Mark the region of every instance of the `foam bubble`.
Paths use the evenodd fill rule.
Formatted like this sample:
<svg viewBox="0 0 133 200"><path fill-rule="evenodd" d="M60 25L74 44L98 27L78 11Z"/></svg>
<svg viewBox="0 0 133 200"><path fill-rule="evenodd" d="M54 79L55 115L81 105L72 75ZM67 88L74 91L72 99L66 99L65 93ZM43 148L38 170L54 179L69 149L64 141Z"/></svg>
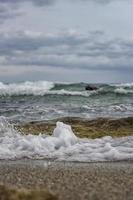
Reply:
<svg viewBox="0 0 133 200"><path fill-rule="evenodd" d="M18 159L22 158L41 159L53 159L57 161L72 161L87 162L98 161L96 162L103 161L108 161L129 160L133 160L133 137L111 138L113 137L108 136L98 139L87 139L85 138L81 139L75 136L70 126L65 124L61 122L57 122L56 127L53 132L52 136L41 134L37 136L31 134L27 135L23 135L13 129L11 125L7 122L5 118L1 117L0 120L0 159Z"/></svg>

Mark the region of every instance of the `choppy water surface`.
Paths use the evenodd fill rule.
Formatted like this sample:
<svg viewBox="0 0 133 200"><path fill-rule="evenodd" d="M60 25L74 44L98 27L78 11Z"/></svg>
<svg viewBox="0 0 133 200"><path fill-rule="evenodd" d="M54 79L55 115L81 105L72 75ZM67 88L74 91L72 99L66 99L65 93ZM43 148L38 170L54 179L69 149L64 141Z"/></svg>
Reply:
<svg viewBox="0 0 133 200"><path fill-rule="evenodd" d="M76 117L88 118L105 117L120 117L133 116L133 83L119 84L97 84L98 90L94 91L86 91L85 88L88 83L70 83L72 84L64 83L55 83L43 81L39 81L37 82L29 82L6 84L0 82L0 116L5 116L9 121L18 122L25 122L37 120L37 121L42 120L54 119L55 118L67 116Z"/></svg>

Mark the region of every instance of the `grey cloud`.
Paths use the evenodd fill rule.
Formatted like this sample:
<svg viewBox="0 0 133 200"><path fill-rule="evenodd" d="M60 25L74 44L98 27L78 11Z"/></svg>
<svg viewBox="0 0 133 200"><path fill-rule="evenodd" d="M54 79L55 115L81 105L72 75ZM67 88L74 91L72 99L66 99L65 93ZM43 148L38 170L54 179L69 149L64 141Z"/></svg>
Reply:
<svg viewBox="0 0 133 200"><path fill-rule="evenodd" d="M0 3L3 4L10 4L8 5L18 4L26 2L30 2L38 6L46 5L50 5L54 3L56 1L54 0L0 0Z"/></svg>
<svg viewBox="0 0 133 200"><path fill-rule="evenodd" d="M0 4L0 23L2 23L6 20L12 18L14 18L21 15L22 13L17 10L15 6L14 9L11 7L4 4Z"/></svg>
<svg viewBox="0 0 133 200"><path fill-rule="evenodd" d="M6 21L4 20L11 19L20 15L22 14L20 12L19 14L19 9L23 3L31 3L35 6L36 6L40 7L45 6L43 7L53 5L57 2L59 1L57 0L0 0L0 23L2 23ZM81 2L91 2L103 5L107 4L111 2L121 1L125 1L123 0L69 0L69 2L76 2L74 3ZM130 1L131 3L131 0L127 0Z"/></svg>
<svg viewBox="0 0 133 200"><path fill-rule="evenodd" d="M62 33L55 35L51 35L37 34L29 32L18 32L14 33L0 33L0 61L1 65L14 65L19 66L23 65L32 66L48 66L52 67L73 68L79 68L91 70L97 70L95 69L106 70L110 70L129 69L133 68L133 41L129 40L119 39L109 39L103 33L97 34L97 32L91 33L87 35L81 35L78 33Z"/></svg>
<svg viewBox="0 0 133 200"><path fill-rule="evenodd" d="M7 19L12 19L21 15L22 15L22 14L19 9L21 5L21 4L30 2L34 4L32 5L39 6L47 6L52 5L54 4L56 0L0 0L0 23L4 23Z"/></svg>
<svg viewBox="0 0 133 200"><path fill-rule="evenodd" d="M57 1L59 0L0 0L0 3L5 4L9 3L12 4L16 4L26 2L31 2L36 5L40 6L45 5L50 5L56 2ZM80 1L83 2L90 2L88 1L92 2L103 3L101 4L105 3L103 4L108 3L109 3L113 1L116 1L114 2L119 1L125 1L123 0L69 0L69 2L74 2L76 3ZM129 1L131 0L127 0Z"/></svg>
<svg viewBox="0 0 133 200"><path fill-rule="evenodd" d="M70 0L68 1L76 3L79 2L85 2L83 3L91 2L99 4L104 5L108 4L112 2L115 3L119 1L123 2L122 1L124 2L126 0ZM128 2L132 2L132 0L127 0Z"/></svg>
<svg viewBox="0 0 133 200"><path fill-rule="evenodd" d="M35 35L31 33L25 32L16 32L15 34L7 33L3 34L2 32L0 35L0 54L2 55L6 53L7 55L12 54L16 51L35 51L39 49L45 47L43 48L49 47L53 48L55 46L61 46L65 45L70 46L76 46L82 44L86 42L87 38L81 37L82 36L76 37L75 35L67 34L61 34L53 36L54 35Z"/></svg>

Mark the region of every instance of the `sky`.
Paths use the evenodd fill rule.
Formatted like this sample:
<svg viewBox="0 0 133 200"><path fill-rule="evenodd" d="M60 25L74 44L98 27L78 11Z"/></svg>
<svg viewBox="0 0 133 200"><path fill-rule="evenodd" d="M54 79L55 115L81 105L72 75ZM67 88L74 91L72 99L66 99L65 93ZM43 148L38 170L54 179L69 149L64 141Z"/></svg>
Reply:
<svg viewBox="0 0 133 200"><path fill-rule="evenodd" d="M133 0L0 0L0 81L5 82L31 81L44 80L58 82L80 82L103 83L112 83L133 82L133 11Z"/></svg>

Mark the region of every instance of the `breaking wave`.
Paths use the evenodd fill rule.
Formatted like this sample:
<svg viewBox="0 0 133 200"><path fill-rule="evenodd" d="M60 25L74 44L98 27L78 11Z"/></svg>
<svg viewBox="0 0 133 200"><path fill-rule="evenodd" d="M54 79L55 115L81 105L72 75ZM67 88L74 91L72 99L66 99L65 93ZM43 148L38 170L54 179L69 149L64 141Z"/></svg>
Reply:
<svg viewBox="0 0 133 200"><path fill-rule="evenodd" d="M116 85L114 86L123 87L132 88L133 86L133 82L129 83L114 84Z"/></svg>
<svg viewBox="0 0 133 200"><path fill-rule="evenodd" d="M129 89L125 89L122 87L115 89L115 93L120 94L126 94L124 95L129 94L133 94L133 90Z"/></svg>
<svg viewBox="0 0 133 200"><path fill-rule="evenodd" d="M18 83L5 84L1 82L0 83L0 95L43 95L48 91L54 87L54 83L45 81L32 82L26 81L28 82Z"/></svg>
<svg viewBox="0 0 133 200"><path fill-rule="evenodd" d="M66 83L58 84L52 82L44 81L31 82L27 81L28 82L17 83L5 84L1 82L0 83L0 95L3 96L10 95L8 96L19 95L33 95L37 96L52 95L60 95L77 96L85 96L85 97L89 96L93 94L96 94L96 91L90 91L92 92L85 91L84 87L82 92L81 90L80 92L80 84L70 84ZM75 88L75 85L79 85L79 88ZM77 90L74 90L75 89Z"/></svg>
<svg viewBox="0 0 133 200"><path fill-rule="evenodd" d="M133 137L111 138L113 137L108 136L98 139L85 139L87 138L81 139L76 137L71 128L72 127L61 122L57 122L56 127L53 132L52 136L41 134L37 136L31 134L27 135L23 135L17 131L8 123L4 117L0 117L0 159L19 159L23 158L36 159L50 159L58 161L68 161L89 162L112 161L129 160L133 160Z"/></svg>
<svg viewBox="0 0 133 200"><path fill-rule="evenodd" d="M98 95L108 95L112 94L123 95L132 95L133 93L133 83L119 84L115 85L101 84L97 84L97 90L91 91L84 90L87 85L86 83L56 83L45 81L38 81L34 82L26 81L28 82L16 83L5 84L1 82L0 83L0 96L4 96L9 95L9 96L18 95L33 95L37 96L52 95L58 95L77 96L81 96L86 97Z"/></svg>

